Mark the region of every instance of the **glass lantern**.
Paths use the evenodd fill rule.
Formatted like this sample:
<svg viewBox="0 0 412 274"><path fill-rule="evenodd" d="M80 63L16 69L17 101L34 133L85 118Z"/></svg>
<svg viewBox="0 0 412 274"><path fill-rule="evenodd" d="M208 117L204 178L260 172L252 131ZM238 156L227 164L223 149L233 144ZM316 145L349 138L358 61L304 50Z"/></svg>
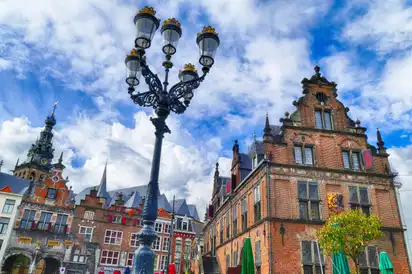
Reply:
<svg viewBox="0 0 412 274"><path fill-rule="evenodd" d="M172 55L176 53L176 48L179 40L182 34L182 31L180 22L174 18L170 18L166 20L165 20L161 29L161 32L164 39L164 45L162 49L165 55Z"/></svg>
<svg viewBox="0 0 412 274"><path fill-rule="evenodd" d="M216 51L220 43L220 41L218 35L215 31L215 29L209 26L208 27L204 27L201 33L198 33L197 39L196 41L199 47L200 55L199 63L203 66L206 67L210 68L214 63L214 59Z"/></svg>
<svg viewBox="0 0 412 274"><path fill-rule="evenodd" d="M159 19L155 17L156 11L151 7L146 7L139 11L137 15L135 16L134 21L137 31L135 42L135 47L141 49L145 49L149 48L154 35L159 26Z"/></svg>
<svg viewBox="0 0 412 274"><path fill-rule="evenodd" d="M136 51L133 49L130 54L128 54L125 60L126 68L127 69L126 82L129 86L133 86L133 87L138 85L141 74L141 70L139 57L137 55Z"/></svg>

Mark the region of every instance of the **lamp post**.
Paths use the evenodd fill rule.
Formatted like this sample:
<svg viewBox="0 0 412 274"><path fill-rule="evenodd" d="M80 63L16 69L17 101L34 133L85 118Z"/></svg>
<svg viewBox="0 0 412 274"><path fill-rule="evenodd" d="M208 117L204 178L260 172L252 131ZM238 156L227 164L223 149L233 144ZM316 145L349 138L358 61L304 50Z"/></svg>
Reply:
<svg viewBox="0 0 412 274"><path fill-rule="evenodd" d="M196 40L200 53L199 62L202 66L202 76L198 75L194 65L187 63L179 73L179 82L168 90L168 83L169 70L174 66L171 61L172 55L176 53L176 47L182 34L182 29L180 24L176 19L172 18L165 20L161 28L161 33L164 39L164 44L162 50L165 55L165 61L161 64L165 69L165 77L163 82L151 71L146 62L145 52L150 46L154 35L160 24L160 20L155 17L156 11L150 7L145 7L137 13L134 19L137 31L134 48L125 60L127 71L126 82L129 86L128 91L133 102L143 107L153 107L157 117L151 119L155 129L155 143L149 184L143 210L143 226L138 235L140 246L134 253L133 274L152 274L154 270L154 263L155 253L151 250L150 246L157 237L154 228L154 223L157 218L157 212L158 208L157 197L159 190L158 182L162 142L165 133L170 133L170 130L166 124L166 120L170 112L183 113L189 105L194 93L206 76L214 62L214 57L220 41L216 32L212 27L205 27L197 36ZM142 74L150 90L142 93L135 93L135 88L139 83Z"/></svg>

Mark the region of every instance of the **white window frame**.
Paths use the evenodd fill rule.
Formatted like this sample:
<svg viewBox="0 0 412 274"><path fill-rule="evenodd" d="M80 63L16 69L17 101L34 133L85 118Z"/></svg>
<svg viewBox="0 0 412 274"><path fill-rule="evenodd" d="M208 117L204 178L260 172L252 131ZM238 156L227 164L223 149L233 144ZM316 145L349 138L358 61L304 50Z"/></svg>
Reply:
<svg viewBox="0 0 412 274"><path fill-rule="evenodd" d="M94 220L95 212L90 211L86 211L84 212L84 216L83 218L87 220L91 220L90 221Z"/></svg>
<svg viewBox="0 0 412 274"><path fill-rule="evenodd" d="M123 232L118 230L105 229L104 240L104 244L113 245L121 245L123 236ZM113 237L115 240L115 243L111 243L111 241L110 241ZM116 234L116 236L114 237L112 235L113 232L117 233ZM120 236L121 234L120 238L117 237L118 233L121 233ZM112 232L111 233L108 237L107 234L108 232ZM118 244L116 240L116 239L118 239ZM109 239L108 240L108 241L105 240Z"/></svg>
<svg viewBox="0 0 412 274"><path fill-rule="evenodd" d="M163 224L158 222L155 222L155 232L157 232L161 233L163 228Z"/></svg>
<svg viewBox="0 0 412 274"><path fill-rule="evenodd" d="M160 271L164 271L166 268L167 255L162 255L160 261L159 269Z"/></svg>
<svg viewBox="0 0 412 274"><path fill-rule="evenodd" d="M129 245L131 246L129 247L139 247L138 233L131 233Z"/></svg>
<svg viewBox="0 0 412 274"><path fill-rule="evenodd" d="M120 253L119 251L107 250L102 250L99 262L100 262L101 265L115 266L119 265ZM107 263L108 258L109 259L112 260L112 263L115 258L117 261L117 263L116 264L110 263L111 264ZM110 257L108 255L110 251L111 253L112 251L113 255L117 253L117 257L114 256ZM103 258L104 257L106 258L106 263L104 263L102 262ZM105 251L106 253L107 251L107 256L104 256Z"/></svg>
<svg viewBox="0 0 412 274"><path fill-rule="evenodd" d="M170 228L171 228L170 224L164 224L164 233L165 233L169 234L170 232Z"/></svg>
<svg viewBox="0 0 412 274"><path fill-rule="evenodd" d="M161 249L162 237L158 236L154 242L153 240L152 246L153 250L161 251Z"/></svg>
<svg viewBox="0 0 412 274"><path fill-rule="evenodd" d="M168 250L170 243L170 238L168 237L163 237L162 244L162 250L164 251L168 251Z"/></svg>
<svg viewBox="0 0 412 274"><path fill-rule="evenodd" d="M2 213L7 214L12 214L16 204L16 200L10 199L6 199L4 204L3 206ZM10 204L12 203L7 203L8 201L12 201L13 203L13 205ZM5 211L6 207L9 210L7 211ZM11 212L10 210L9 212L10 208L11 206ZM7 207L6 206L7 204Z"/></svg>
<svg viewBox="0 0 412 274"><path fill-rule="evenodd" d="M133 265L134 258L134 254L133 252L129 252L127 255L126 264L126 266L132 267ZM130 262L131 259L131 264Z"/></svg>
<svg viewBox="0 0 412 274"><path fill-rule="evenodd" d="M82 235L84 235L85 239L86 237L86 236L90 234L90 242L93 236L93 234L94 228L92 227L85 226L79 225L79 231L78 233ZM82 233L81 230L83 228L85 229L85 233ZM91 229L91 232L90 233L86 233L88 229Z"/></svg>
<svg viewBox="0 0 412 274"><path fill-rule="evenodd" d="M122 216L116 215L114 215L113 218L112 223L115 223L120 224L122 219Z"/></svg>

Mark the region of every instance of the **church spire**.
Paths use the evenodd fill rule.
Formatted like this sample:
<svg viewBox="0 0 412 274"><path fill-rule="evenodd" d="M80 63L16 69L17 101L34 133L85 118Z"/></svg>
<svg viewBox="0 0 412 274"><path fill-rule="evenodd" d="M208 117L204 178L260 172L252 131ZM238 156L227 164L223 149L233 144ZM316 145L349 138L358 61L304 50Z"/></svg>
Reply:
<svg viewBox="0 0 412 274"><path fill-rule="evenodd" d="M58 163L54 164L54 167L62 169L66 168L65 167L62 162L63 162L63 151L62 151L58 161Z"/></svg>
<svg viewBox="0 0 412 274"><path fill-rule="evenodd" d="M102 177L98 190L97 195L97 197L104 198L107 200L109 197L109 195L107 191L107 160L106 162Z"/></svg>
<svg viewBox="0 0 412 274"><path fill-rule="evenodd" d="M384 142L382 138L381 134L379 130L379 128L377 128L377 140L378 140L377 144L379 152L379 154L386 154L386 148L384 146Z"/></svg>
<svg viewBox="0 0 412 274"><path fill-rule="evenodd" d="M54 156L53 154L54 152L52 141L53 135L52 131L54 126L56 125L55 113L58 102L56 102L53 107L53 110L50 116L47 117L45 121L45 128L41 131L40 136L32 146L29 150L27 162L36 164L37 165L49 169Z"/></svg>

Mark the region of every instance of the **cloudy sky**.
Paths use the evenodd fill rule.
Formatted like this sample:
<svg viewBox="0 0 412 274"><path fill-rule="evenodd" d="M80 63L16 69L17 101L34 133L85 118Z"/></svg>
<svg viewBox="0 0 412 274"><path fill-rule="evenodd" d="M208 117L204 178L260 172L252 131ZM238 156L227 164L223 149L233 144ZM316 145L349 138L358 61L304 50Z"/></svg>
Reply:
<svg viewBox="0 0 412 274"><path fill-rule="evenodd" d="M375 127L380 128L391 156L392 166L397 170L404 185L402 195L404 199L412 189L412 115L412 83L409 78L412 74L412 7L406 1L394 0L336 2L325 0L201 0L147 1L74 0L68 1L42 0L35 1L3 0L0 4L0 157L4 161L3 171L11 169L18 158L25 159L29 145L36 139L55 101L59 101L54 144L57 156L64 150L66 170L75 191L99 182L106 158L109 162L108 173L109 189L145 184L148 180L154 140L153 127L148 118L153 115L152 109L143 109L130 102L124 80L125 73L124 58L133 46L135 33L133 18L136 12L146 4L156 7L158 18L177 17L183 24L183 34L177 53L173 58L175 66L169 79L176 82L178 69L188 62L197 63L198 52L195 40L197 31L210 24L216 28L222 42L210 74L197 91L191 105L183 115L172 115L167 122L173 133L165 137L160 178L161 190L170 197L174 194L198 205L201 213L210 197L214 163L219 160L222 174L228 174L233 140L239 138L242 151L246 151L254 133L261 137L266 111L274 124L287 111L293 111L292 101L301 96L301 79L313 75L313 65L318 64L326 78L337 83L339 98L351 109L350 114L353 119L359 119L369 130L369 142L376 143ZM157 32L147 59L153 70L162 77L161 32ZM404 207L412 211L412 200L403 199ZM408 214L408 225L412 228L412 215Z"/></svg>

